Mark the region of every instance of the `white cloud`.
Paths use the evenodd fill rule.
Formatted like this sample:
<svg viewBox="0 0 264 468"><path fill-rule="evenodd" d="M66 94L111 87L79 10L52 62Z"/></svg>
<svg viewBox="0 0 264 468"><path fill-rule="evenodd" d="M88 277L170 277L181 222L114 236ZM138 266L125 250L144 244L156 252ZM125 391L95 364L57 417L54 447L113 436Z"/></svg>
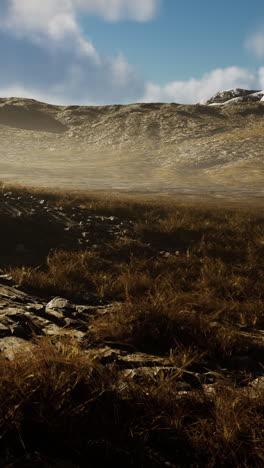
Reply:
<svg viewBox="0 0 264 468"><path fill-rule="evenodd" d="M52 42L49 47L67 46L64 42L74 44L79 53L83 53L97 61L99 60L99 55L96 51L92 43L86 40L78 23L78 14L96 14L108 21L116 21L124 19L129 19L137 21L147 21L153 18L158 9L159 4L161 0L1 0L0 11L0 26L19 38L28 38L34 41L35 43L48 44L47 40Z"/></svg>
<svg viewBox="0 0 264 468"><path fill-rule="evenodd" d="M18 69L13 84L11 75L8 82L17 89L18 83L21 90L27 90L32 79L32 68L34 72L34 81L31 96L43 95L46 88L47 96L57 102L110 103L114 101L121 102L133 100L144 91L144 81L139 77L134 69L122 55L105 57L101 55L90 41L86 39L78 21L78 13L85 11L89 14L96 13L107 19L115 20L125 18L131 18L139 21L151 19L160 0L95 0L0 0L0 34L5 35L5 41L8 33L9 41L17 42L17 48L22 54L14 53L15 67L10 63L12 59L9 57L7 68L11 70ZM8 76L6 71L0 75L0 88L6 88L3 75ZM23 67L23 59L29 66ZM43 67L48 80L43 75ZM29 62L30 53L34 56ZM40 65L34 67L34 61ZM0 51L0 58L4 51ZM12 49L17 49L15 44Z"/></svg>
<svg viewBox="0 0 264 468"><path fill-rule="evenodd" d="M153 18L157 11L159 6L160 0L43 0L1 0L5 6L2 8L5 13L2 18L1 23L10 29L21 34L32 33L41 33L49 36L53 39L60 39L68 33L75 34L80 34L80 29L76 18L79 13L96 14L109 21L116 21L124 19L129 19L137 21L147 21Z"/></svg>
<svg viewBox="0 0 264 468"><path fill-rule="evenodd" d="M256 83L257 79L255 75L248 70L233 66L223 69L216 69L203 75L200 79L192 78L185 81L176 81L168 83L164 86L160 86L153 83L148 83L147 86L145 95L142 99L146 102L156 101L186 103L194 103L203 99L207 99L220 90L236 87L247 88L252 88Z"/></svg>
<svg viewBox="0 0 264 468"><path fill-rule="evenodd" d="M214 70L206 74L200 79L191 79L184 81L175 81L163 86L153 83L146 83L138 76L130 65L121 56L114 59L102 61L100 65L90 67L89 62L82 59L72 62L63 61L64 67L63 73L58 78L55 74L47 85L46 76L42 76L42 71L30 81L32 74L32 70L25 67L22 59L21 69L26 71L24 76L21 71L13 84L7 85L0 80L0 96L30 97L34 99L51 103L64 105L68 104L99 105L115 103L126 103L134 101L153 102L163 102L196 103L202 99L207 99L220 90L236 87L264 89L264 67L260 68L256 74L236 67Z"/></svg>
<svg viewBox="0 0 264 468"><path fill-rule="evenodd" d="M260 68L257 75L245 69L234 66L210 71L199 78L193 78L183 81L174 81L162 86L155 83L146 83L122 54L115 57L105 57L100 54L91 41L86 39L78 21L79 14L96 14L108 21L127 19L138 21L148 21L154 16L162 0L0 0L0 40L5 39L5 48L0 48L0 61L5 64L0 73L0 94L4 96L13 95L62 104L95 104L126 103L134 101L153 101L193 103L211 96L219 90L235 87L249 88L256 87L264 88L264 67Z"/></svg>
<svg viewBox="0 0 264 468"><path fill-rule="evenodd" d="M47 48L61 47L65 48L69 46L75 49L76 52L88 56L96 61L100 59L92 43L86 40L83 36L76 18L76 8L73 0L4 0L6 3L6 7L0 7L1 18L0 25L4 30L8 31L11 35L20 39L30 39L33 43L42 45Z"/></svg>
<svg viewBox="0 0 264 468"><path fill-rule="evenodd" d="M252 52L258 57L264 57L264 32L263 30L259 30L246 40L245 44L247 49Z"/></svg>

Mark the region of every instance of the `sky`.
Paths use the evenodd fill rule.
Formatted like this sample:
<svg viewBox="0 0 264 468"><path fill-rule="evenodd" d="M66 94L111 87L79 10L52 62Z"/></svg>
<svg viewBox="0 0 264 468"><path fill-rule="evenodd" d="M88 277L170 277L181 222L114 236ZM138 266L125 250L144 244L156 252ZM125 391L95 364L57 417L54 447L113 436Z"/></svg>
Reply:
<svg viewBox="0 0 264 468"><path fill-rule="evenodd" d="M211 96L220 90L236 87L264 90L264 0L223 0L219 1L203 0L0 0L0 97L26 97L61 105L77 104L86 105L122 104L133 102L165 102L194 103Z"/></svg>

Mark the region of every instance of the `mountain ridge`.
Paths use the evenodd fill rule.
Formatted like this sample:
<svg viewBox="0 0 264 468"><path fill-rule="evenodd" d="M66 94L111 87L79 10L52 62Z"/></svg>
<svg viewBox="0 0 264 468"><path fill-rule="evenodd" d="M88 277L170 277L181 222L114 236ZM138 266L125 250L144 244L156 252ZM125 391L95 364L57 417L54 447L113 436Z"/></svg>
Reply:
<svg viewBox="0 0 264 468"><path fill-rule="evenodd" d="M37 183L85 188L82 169L89 174L87 186L93 188L127 187L133 189L146 186L171 188L181 185L209 186L218 189L222 187L243 189L252 190L261 190L263 185L264 165L263 155L264 139L263 125L264 107L261 91L257 92L259 101L255 101L256 91L235 89L220 92L209 100L207 104L188 105L173 103L137 103L125 105L91 106L59 106L22 98L0 98L0 143L4 159L0 165L2 180L6 179L24 180L30 182L26 175L25 166L32 168L34 175L38 174Z"/></svg>

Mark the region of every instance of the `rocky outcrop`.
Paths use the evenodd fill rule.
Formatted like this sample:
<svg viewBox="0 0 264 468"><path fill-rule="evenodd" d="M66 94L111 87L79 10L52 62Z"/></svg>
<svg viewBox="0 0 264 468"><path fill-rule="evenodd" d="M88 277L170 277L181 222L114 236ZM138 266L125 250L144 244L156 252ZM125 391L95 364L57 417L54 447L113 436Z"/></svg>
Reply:
<svg viewBox="0 0 264 468"><path fill-rule="evenodd" d="M1 267L12 265L34 265L35 259L41 257L44 261L50 250L57 248L70 248L75 249L89 247L90 250L95 251L103 245L128 235L133 238L132 221L120 219L116 216L102 216L96 215L90 210L81 205L77 206L59 206L47 198L42 198L32 195L25 195L21 197L13 191L2 189L0 193L0 222L2 226L0 234L0 249Z"/></svg>
<svg viewBox="0 0 264 468"><path fill-rule="evenodd" d="M207 100L203 100L198 102L198 104L203 105L227 105L245 102L257 102L264 101L264 91L258 90L250 90L238 88L233 88L227 90L221 91L217 93L213 96Z"/></svg>
<svg viewBox="0 0 264 468"><path fill-rule="evenodd" d="M11 360L20 355L32 355L38 344L38 339L48 337L52 338L53 342L66 338L74 339L83 350L84 357L95 359L103 365L110 366L114 365L125 378L133 379L138 382L156 379L160 377L173 375L177 372L177 368L171 358L130 351L125 349L117 343L110 345L96 340L93 336L93 325L104 316L113 312L117 306L114 302L101 305L77 304L61 297L55 297L48 300L25 293L12 283L12 279L4 275L0 275L0 355L6 359ZM231 372L239 374L244 371L251 372L254 379L250 384L250 392L263 386L263 361L264 337L263 332L254 330L250 333L241 331L241 338L246 337L251 348L257 350L255 358L247 356L233 356L226 363L227 369L217 368L217 372L229 376ZM215 392L214 383L215 379L213 370L205 369L199 372L184 371L182 376L175 383L179 392L179 397L189 391L201 388L213 396Z"/></svg>

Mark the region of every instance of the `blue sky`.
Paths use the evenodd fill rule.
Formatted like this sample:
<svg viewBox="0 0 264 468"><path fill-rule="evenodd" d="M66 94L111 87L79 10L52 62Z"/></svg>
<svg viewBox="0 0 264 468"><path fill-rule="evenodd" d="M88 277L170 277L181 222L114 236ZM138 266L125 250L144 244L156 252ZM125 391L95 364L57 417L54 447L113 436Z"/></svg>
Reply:
<svg viewBox="0 0 264 468"><path fill-rule="evenodd" d="M2 65L0 75L0 96L23 96L61 104L99 104L124 103L136 101L155 101L193 103L210 96L219 90L234 87L264 89L264 0L238 0L215 2L211 0L44 0L0 0L0 59Z"/></svg>
<svg viewBox="0 0 264 468"><path fill-rule="evenodd" d="M264 2L260 0L251 1L241 0L224 0L217 2L210 0L187 0L183 1L171 0L164 0L155 18L148 22L140 23L128 21L109 23L105 23L98 19L86 17L80 18L81 23L87 37L92 39L100 51L106 54L122 52L130 62L136 66L146 80L152 80L157 81L161 84L178 79L187 79L191 76L198 76L211 69L235 65L245 67L257 67L261 62L244 48L244 40L261 25L261 12L264 25Z"/></svg>

